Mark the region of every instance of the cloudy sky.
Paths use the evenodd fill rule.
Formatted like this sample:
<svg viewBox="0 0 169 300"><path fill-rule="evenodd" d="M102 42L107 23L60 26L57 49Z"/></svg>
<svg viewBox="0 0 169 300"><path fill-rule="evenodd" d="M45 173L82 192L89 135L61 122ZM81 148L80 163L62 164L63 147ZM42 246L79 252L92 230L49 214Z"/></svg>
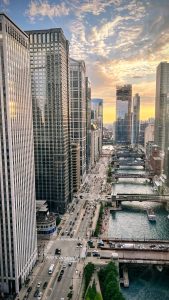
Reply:
<svg viewBox="0 0 169 300"><path fill-rule="evenodd" d="M137 92L141 97L141 118L144 119L154 116L155 82L156 68L160 61L167 61L169 56L169 0L81 0L34 0L30 1L26 0L0 0L0 7L1 11L5 11L13 20L19 26L24 30L33 29L39 29L57 27L62 27L66 37L70 42L70 53L73 58L85 60L87 68L87 73L91 81L92 87L92 97L104 98L104 123L111 123L115 118L115 89L117 84L129 83L133 85L133 95Z"/></svg>

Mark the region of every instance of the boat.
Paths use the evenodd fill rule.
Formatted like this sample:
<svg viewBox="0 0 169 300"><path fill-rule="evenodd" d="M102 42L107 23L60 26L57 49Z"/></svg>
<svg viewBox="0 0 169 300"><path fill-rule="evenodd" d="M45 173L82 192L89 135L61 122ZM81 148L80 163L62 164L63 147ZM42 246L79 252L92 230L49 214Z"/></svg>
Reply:
<svg viewBox="0 0 169 300"><path fill-rule="evenodd" d="M151 221L156 222L156 216L153 210L152 209L148 209L147 212L148 220Z"/></svg>
<svg viewBox="0 0 169 300"><path fill-rule="evenodd" d="M161 265L157 265L156 267L159 272L162 272L163 268L163 266Z"/></svg>
<svg viewBox="0 0 169 300"><path fill-rule="evenodd" d="M169 215L167 217L169 220Z"/></svg>

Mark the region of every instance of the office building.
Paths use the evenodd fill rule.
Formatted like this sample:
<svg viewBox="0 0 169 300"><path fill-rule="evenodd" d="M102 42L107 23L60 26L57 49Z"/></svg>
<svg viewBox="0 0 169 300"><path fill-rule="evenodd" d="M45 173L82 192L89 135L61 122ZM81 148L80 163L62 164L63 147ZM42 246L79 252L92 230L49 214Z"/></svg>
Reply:
<svg viewBox="0 0 169 300"><path fill-rule="evenodd" d="M31 72L32 92L33 114L34 143L35 157L36 194L37 200L47 200L48 206L50 211L64 213L70 200L71 202L73 192L72 179L70 133L70 114L69 91L69 44L64 35L62 29L58 28L52 29L27 31L30 43L30 58Z"/></svg>
<svg viewBox="0 0 169 300"><path fill-rule="evenodd" d="M91 162L91 84L87 76L86 78L86 169L87 171L90 170Z"/></svg>
<svg viewBox="0 0 169 300"><path fill-rule="evenodd" d="M154 142L154 124L151 124L151 123L145 128L144 143L144 147L146 148L147 143L150 142Z"/></svg>
<svg viewBox="0 0 169 300"><path fill-rule="evenodd" d="M140 122L140 98L139 94L135 94L135 96L133 98L133 105L132 122L132 144L138 144L139 140L139 136Z"/></svg>
<svg viewBox="0 0 169 300"><path fill-rule="evenodd" d="M70 88L71 110L71 136L72 142L74 142L80 144L80 170L81 182L84 182L86 175L86 79L85 77L86 73L85 62L83 61L79 61L74 59L70 59Z"/></svg>
<svg viewBox="0 0 169 300"><path fill-rule="evenodd" d="M99 150L98 151L99 156L100 156L102 152L103 136L103 99L95 98L94 97L91 101L91 123L95 125L95 129L97 129L97 140L98 146L94 147Z"/></svg>
<svg viewBox="0 0 169 300"><path fill-rule="evenodd" d="M77 192L79 190L80 186L80 145L77 143L73 143L71 144L72 150L72 170L73 188L73 192Z"/></svg>
<svg viewBox="0 0 169 300"><path fill-rule="evenodd" d="M132 97L132 85L122 85L116 87L116 124L115 135L116 143L119 144L130 144L131 142L131 117Z"/></svg>
<svg viewBox="0 0 169 300"><path fill-rule="evenodd" d="M31 98L30 66L29 45L28 36L21 30L4 14L0 14L0 116L0 137L1 141L0 146L0 298L2 299L4 294L9 294L14 295L18 293L23 283L31 271L36 261L37 251L36 218L35 185L34 152L33 145L33 128Z"/></svg>
<svg viewBox="0 0 169 300"><path fill-rule="evenodd" d="M166 128L167 130L166 124L168 117L167 113L169 104L169 75L169 63L165 62L162 62L158 65L156 75L156 90L155 111L155 143L160 147L162 151L164 151L168 143L168 138L166 141Z"/></svg>

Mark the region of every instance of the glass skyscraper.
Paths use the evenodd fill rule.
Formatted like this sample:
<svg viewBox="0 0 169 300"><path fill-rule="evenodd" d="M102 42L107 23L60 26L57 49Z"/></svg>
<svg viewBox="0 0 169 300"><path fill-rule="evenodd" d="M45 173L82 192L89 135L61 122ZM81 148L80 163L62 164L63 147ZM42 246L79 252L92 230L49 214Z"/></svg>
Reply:
<svg viewBox="0 0 169 300"><path fill-rule="evenodd" d="M30 46L31 79L32 87L33 119L34 139L35 161L36 191L36 198L42 200L47 200L50 211L64 213L68 203L71 201L73 188L72 186L71 163L70 130L70 114L69 91L69 45L63 33L62 29L58 28L53 29L28 31Z"/></svg>
<svg viewBox="0 0 169 300"><path fill-rule="evenodd" d="M85 74L86 76L86 71L85 62L72 59L70 59L70 86L71 108L71 135L72 141L80 144L80 168L81 181L82 183L85 179L86 175L86 79Z"/></svg>
<svg viewBox="0 0 169 300"><path fill-rule="evenodd" d="M87 170L89 170L91 166L91 84L88 77L86 77L86 166Z"/></svg>
<svg viewBox="0 0 169 300"><path fill-rule="evenodd" d="M14 295L19 292L22 284L30 272L36 260L37 254L36 215L35 188L34 153L33 140L33 128L31 98L30 66L29 45L28 36L22 31L4 14L0 14L0 299L3 292Z"/></svg>
<svg viewBox="0 0 169 300"><path fill-rule="evenodd" d="M138 144L139 140L139 136L140 122L140 98L139 94L135 94L135 96L133 98L133 105L132 122L132 143L134 144Z"/></svg>
<svg viewBox="0 0 169 300"><path fill-rule="evenodd" d="M131 142L131 116L132 96L132 86L130 85L123 85L121 86L117 86L116 89L116 126L115 135L116 143L123 144L130 144Z"/></svg>

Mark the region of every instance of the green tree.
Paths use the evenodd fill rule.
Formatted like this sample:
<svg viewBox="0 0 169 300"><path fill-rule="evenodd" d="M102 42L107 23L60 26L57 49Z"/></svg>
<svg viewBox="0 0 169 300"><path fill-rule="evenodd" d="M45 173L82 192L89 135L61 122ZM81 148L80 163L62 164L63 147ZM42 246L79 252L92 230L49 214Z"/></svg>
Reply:
<svg viewBox="0 0 169 300"><path fill-rule="evenodd" d="M95 300L103 300L103 299L100 293L96 293L96 295L94 299Z"/></svg>

